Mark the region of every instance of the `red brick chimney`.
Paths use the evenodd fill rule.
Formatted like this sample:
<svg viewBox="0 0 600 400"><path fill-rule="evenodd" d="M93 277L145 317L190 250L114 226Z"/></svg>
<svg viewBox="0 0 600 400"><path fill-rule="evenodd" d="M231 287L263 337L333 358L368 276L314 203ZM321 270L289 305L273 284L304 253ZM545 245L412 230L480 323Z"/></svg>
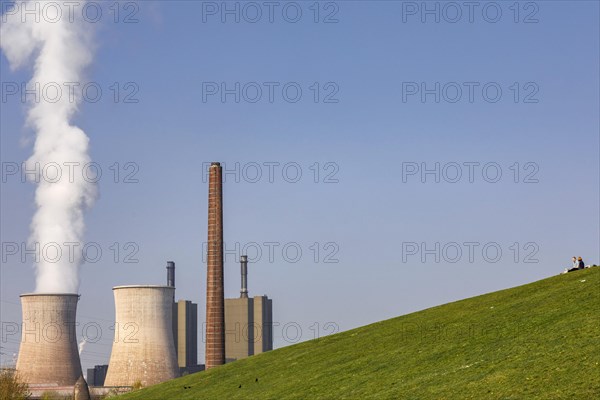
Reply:
<svg viewBox="0 0 600 400"><path fill-rule="evenodd" d="M205 365L206 369L225 364L225 329L224 306L224 279L223 256L223 223L222 200L222 168L219 162L213 162L210 167L209 174L208 224L207 284L206 317L206 340Z"/></svg>

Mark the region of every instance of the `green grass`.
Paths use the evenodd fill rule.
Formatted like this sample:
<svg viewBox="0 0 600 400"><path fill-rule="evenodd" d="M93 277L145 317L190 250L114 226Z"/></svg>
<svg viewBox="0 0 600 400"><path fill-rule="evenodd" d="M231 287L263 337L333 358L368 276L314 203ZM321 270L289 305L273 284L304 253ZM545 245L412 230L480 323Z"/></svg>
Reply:
<svg viewBox="0 0 600 400"><path fill-rule="evenodd" d="M122 399L164 400L169 399L275 399L286 398L309 399L361 399L365 398L416 399L600 399L600 267L550 278L529 284L444 305L265 353L199 373L190 375L124 395Z"/></svg>

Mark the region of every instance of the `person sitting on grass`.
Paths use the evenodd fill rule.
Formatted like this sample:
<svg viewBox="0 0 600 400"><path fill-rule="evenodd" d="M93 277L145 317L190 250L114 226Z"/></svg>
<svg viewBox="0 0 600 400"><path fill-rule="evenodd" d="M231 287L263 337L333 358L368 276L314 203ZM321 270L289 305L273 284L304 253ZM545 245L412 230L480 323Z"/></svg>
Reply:
<svg viewBox="0 0 600 400"><path fill-rule="evenodd" d="M579 265L577 257L573 256L575 257L572 257L572 268L565 268L565 270L563 273L571 272L576 271L579 269Z"/></svg>
<svg viewBox="0 0 600 400"><path fill-rule="evenodd" d="M578 257L578 269L584 269L585 267L585 265L582 259L582 257Z"/></svg>

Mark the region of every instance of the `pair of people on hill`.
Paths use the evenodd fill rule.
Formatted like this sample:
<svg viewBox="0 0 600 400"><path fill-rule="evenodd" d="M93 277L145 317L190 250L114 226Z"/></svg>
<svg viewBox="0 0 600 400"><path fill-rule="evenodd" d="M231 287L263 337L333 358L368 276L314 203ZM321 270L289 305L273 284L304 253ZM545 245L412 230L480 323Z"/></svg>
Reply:
<svg viewBox="0 0 600 400"><path fill-rule="evenodd" d="M585 267L585 265L582 259L582 257L577 257L573 256L572 259L573 264L572 268L566 270L566 272L572 272L578 270L584 269Z"/></svg>

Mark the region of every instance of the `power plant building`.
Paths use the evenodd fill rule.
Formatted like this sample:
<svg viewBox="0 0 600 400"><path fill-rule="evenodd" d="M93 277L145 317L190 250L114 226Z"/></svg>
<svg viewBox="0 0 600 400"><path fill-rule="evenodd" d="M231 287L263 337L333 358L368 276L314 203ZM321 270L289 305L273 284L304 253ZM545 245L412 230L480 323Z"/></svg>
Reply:
<svg viewBox="0 0 600 400"><path fill-rule="evenodd" d="M229 362L245 358L249 356L272 350L273 346L272 300L265 295L252 298L237 298L225 300L226 361Z"/></svg>
<svg viewBox="0 0 600 400"><path fill-rule="evenodd" d="M198 311L197 304L187 300L173 301L173 313L172 326L175 351L177 356L178 366L181 373L191 373L203 370L204 365L198 365ZM167 261L167 286L175 288L175 263L172 261Z"/></svg>
<svg viewBox="0 0 600 400"><path fill-rule="evenodd" d="M198 313L197 304L187 300L179 300L174 306L175 310L174 315L175 327L174 336L174 340L178 363L179 368L186 370L197 366L198 362Z"/></svg>
<svg viewBox="0 0 600 400"><path fill-rule="evenodd" d="M265 295L261 296L256 296L253 298L254 314L254 320L252 321L255 328L255 332L258 332L254 339L254 354L259 354L273 349L273 324L272 299L270 299Z"/></svg>
<svg viewBox="0 0 600 400"><path fill-rule="evenodd" d="M241 285L240 298L225 299L225 330L226 336L225 340L226 362L230 362L253 355L272 350L273 344L272 300L265 296L248 297L247 282L247 256L241 256Z"/></svg>
<svg viewBox="0 0 600 400"><path fill-rule="evenodd" d="M89 386L104 386L104 384L108 368L108 365L95 365L94 368L87 369L87 378L86 380Z"/></svg>

